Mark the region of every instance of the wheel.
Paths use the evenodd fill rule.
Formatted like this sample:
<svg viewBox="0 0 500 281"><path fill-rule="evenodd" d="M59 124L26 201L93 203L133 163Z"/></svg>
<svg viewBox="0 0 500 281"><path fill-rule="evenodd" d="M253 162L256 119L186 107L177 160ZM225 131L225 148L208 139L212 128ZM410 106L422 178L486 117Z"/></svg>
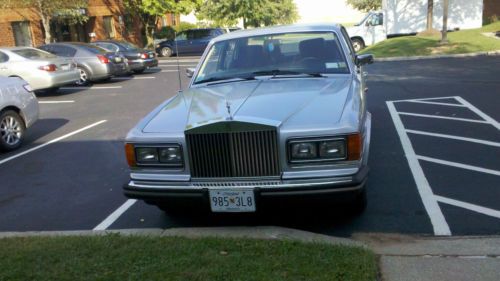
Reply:
<svg viewBox="0 0 500 281"><path fill-rule="evenodd" d="M77 68L80 73L80 79L75 83L79 86L85 86L89 84L89 76L88 72L84 68L78 67Z"/></svg>
<svg viewBox="0 0 500 281"><path fill-rule="evenodd" d="M358 52L365 48L365 44L364 44L363 40L362 40L358 38L352 38L351 40L353 47L356 52Z"/></svg>
<svg viewBox="0 0 500 281"><path fill-rule="evenodd" d="M172 55L172 49L168 47L163 47L160 51L161 56L166 57L171 57Z"/></svg>
<svg viewBox="0 0 500 281"><path fill-rule="evenodd" d="M24 133L26 128L24 122L17 112L11 110L3 112L0 116L0 149L5 151L9 151L13 150L17 148L21 145L24 138Z"/></svg>
<svg viewBox="0 0 500 281"><path fill-rule="evenodd" d="M134 70L132 71L136 74L141 74L145 71L145 67L144 69L140 69Z"/></svg>

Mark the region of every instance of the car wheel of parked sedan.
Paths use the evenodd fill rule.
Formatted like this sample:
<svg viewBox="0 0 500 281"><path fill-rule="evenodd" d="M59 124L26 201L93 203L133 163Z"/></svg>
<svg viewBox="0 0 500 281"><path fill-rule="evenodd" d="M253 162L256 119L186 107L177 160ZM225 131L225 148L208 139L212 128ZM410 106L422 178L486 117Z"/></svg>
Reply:
<svg viewBox="0 0 500 281"><path fill-rule="evenodd" d="M87 71L83 68L79 67L77 67L80 73L80 80L75 83L80 86L85 86L89 84L89 75Z"/></svg>
<svg viewBox="0 0 500 281"><path fill-rule="evenodd" d="M136 74L141 74L146 70L144 69L136 69L138 70L134 70L132 71Z"/></svg>
<svg viewBox="0 0 500 281"><path fill-rule="evenodd" d="M24 133L26 128L24 122L20 116L15 111L9 110L0 114L0 150L9 151L16 149L20 146L24 138Z"/></svg>
<svg viewBox="0 0 500 281"><path fill-rule="evenodd" d="M164 57L168 57L172 56L172 49L171 49L168 47L163 47L160 52L162 54L160 55Z"/></svg>
<svg viewBox="0 0 500 281"><path fill-rule="evenodd" d="M358 52L365 48L365 44L364 44L363 40L362 40L358 38L353 38L352 40L351 38L352 44L352 45L355 51Z"/></svg>

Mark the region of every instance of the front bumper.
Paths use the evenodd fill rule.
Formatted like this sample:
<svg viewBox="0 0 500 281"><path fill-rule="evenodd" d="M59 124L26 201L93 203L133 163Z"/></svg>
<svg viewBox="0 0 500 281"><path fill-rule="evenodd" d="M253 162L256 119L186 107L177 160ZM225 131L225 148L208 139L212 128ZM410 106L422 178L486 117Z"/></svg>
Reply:
<svg viewBox="0 0 500 281"><path fill-rule="evenodd" d="M255 197L259 198L288 197L295 197L322 196L329 195L343 197L346 195L356 195L363 191L368 173L368 167L362 167L357 174L350 176L311 179L281 180L239 181L201 181L179 182L151 181L142 181L132 180L124 186L124 194L130 198L139 199L155 203L165 201L190 199L198 199L204 201L208 204L208 194L210 189L229 189L233 190L244 189L253 189Z"/></svg>

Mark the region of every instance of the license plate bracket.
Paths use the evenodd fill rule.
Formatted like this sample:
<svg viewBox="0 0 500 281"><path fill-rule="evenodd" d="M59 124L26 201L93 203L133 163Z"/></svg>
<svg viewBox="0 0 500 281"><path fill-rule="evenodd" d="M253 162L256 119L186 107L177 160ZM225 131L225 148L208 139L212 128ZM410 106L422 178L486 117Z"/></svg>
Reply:
<svg viewBox="0 0 500 281"><path fill-rule="evenodd" d="M253 189L209 189L209 198L212 212L256 212L255 201L255 197Z"/></svg>

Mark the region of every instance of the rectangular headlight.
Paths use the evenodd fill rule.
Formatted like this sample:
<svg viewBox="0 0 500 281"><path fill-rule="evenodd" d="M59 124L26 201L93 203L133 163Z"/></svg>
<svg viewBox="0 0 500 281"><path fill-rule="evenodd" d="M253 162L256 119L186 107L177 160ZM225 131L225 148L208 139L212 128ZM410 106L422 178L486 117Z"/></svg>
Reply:
<svg viewBox="0 0 500 281"><path fill-rule="evenodd" d="M323 138L299 140L293 140L289 142L289 161L292 163L300 163L323 162L339 160L345 160L347 157L346 141L344 137L340 137L336 138Z"/></svg>
<svg viewBox="0 0 500 281"><path fill-rule="evenodd" d="M173 145L146 145L142 146L138 145L135 148L135 160L137 165L150 166L158 166L179 167L183 167L183 160L182 149L180 145L171 144Z"/></svg>

